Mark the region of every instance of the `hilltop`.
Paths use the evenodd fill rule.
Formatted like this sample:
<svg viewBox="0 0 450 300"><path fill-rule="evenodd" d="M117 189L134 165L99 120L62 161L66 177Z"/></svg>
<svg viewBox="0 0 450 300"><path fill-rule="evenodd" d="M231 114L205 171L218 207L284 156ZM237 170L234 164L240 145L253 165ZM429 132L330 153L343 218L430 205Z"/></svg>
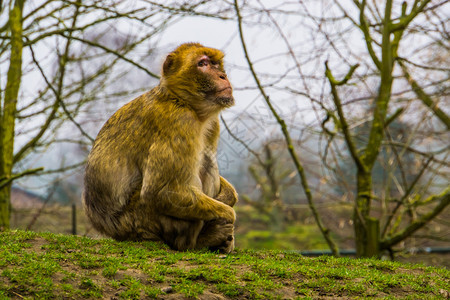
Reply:
<svg viewBox="0 0 450 300"><path fill-rule="evenodd" d="M109 239L94 239L76 236L20 231L0 232L0 298L13 299L31 298L48 299L60 298L75 299L149 299L153 298L164 299L276 299L315 298L395 297L448 299L450 287L450 271L446 269L370 259L335 258L328 256L308 258L295 253L283 251L265 251L237 250L231 254L225 255L203 251L181 252L172 251L162 244L149 242L119 242Z"/></svg>

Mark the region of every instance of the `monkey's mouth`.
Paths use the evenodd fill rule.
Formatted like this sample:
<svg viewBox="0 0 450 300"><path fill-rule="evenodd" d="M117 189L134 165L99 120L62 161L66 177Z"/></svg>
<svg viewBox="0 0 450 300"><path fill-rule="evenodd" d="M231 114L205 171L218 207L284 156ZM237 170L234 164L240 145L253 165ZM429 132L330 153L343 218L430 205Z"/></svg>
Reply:
<svg viewBox="0 0 450 300"><path fill-rule="evenodd" d="M231 95L233 91L233 89L229 86L228 86L221 89L216 92L218 94L224 95L224 94L228 96L232 97Z"/></svg>
<svg viewBox="0 0 450 300"><path fill-rule="evenodd" d="M216 92L220 93L226 90L232 91L231 90L233 89L230 87L226 87L224 88L219 90Z"/></svg>

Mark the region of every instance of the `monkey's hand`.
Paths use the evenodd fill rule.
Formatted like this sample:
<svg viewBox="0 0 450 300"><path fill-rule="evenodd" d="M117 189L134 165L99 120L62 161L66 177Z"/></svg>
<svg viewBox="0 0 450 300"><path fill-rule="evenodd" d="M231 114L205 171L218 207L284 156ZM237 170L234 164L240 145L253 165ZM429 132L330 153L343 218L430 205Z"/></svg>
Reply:
<svg viewBox="0 0 450 300"><path fill-rule="evenodd" d="M230 253L234 248L234 228L233 224L226 223L226 220L222 219L212 220L213 221L206 222L198 238L197 243L197 247L200 248L208 247L211 251L217 251L217 250L221 253Z"/></svg>
<svg viewBox="0 0 450 300"><path fill-rule="evenodd" d="M236 191L232 185L225 179L221 176L220 177L220 189L219 193L215 198L215 199L228 205L232 208L238 200L238 195Z"/></svg>

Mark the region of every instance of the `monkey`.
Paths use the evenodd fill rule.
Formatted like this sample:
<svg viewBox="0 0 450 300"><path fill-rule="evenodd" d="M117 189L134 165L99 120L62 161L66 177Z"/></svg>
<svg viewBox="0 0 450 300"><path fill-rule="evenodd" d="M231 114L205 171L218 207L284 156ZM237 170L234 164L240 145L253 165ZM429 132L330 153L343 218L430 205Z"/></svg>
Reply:
<svg viewBox="0 0 450 300"><path fill-rule="evenodd" d="M179 251L207 248L224 253L230 253L234 248L234 226L236 215L233 207L238 199L236 189L220 175L216 156L220 131L219 114L222 110L233 106L235 102L232 88L224 69L223 52L197 43L184 43L167 55L162 67L161 78L157 86L123 106L111 116L98 133L88 157L85 168L83 202L86 214L96 230L117 240L141 240L160 241Z"/></svg>

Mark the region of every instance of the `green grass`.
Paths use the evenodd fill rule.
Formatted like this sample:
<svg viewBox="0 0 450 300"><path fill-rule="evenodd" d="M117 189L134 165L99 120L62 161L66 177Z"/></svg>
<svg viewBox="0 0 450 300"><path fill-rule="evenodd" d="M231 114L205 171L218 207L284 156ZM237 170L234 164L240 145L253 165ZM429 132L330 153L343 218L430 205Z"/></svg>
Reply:
<svg viewBox="0 0 450 300"><path fill-rule="evenodd" d="M194 299L202 295L207 298L219 295L227 299L263 299L340 297L351 298L375 298L446 299L450 288L450 272L446 269L368 259L357 259L326 257L307 258L295 253L279 251L266 251L238 250L228 256L205 251L175 252L161 244L148 242L117 242L110 239L93 239L74 236L20 231L0 232L0 299L52 299L56 298L79 299L99 299L106 298L129 299L156 298L167 293Z"/></svg>

